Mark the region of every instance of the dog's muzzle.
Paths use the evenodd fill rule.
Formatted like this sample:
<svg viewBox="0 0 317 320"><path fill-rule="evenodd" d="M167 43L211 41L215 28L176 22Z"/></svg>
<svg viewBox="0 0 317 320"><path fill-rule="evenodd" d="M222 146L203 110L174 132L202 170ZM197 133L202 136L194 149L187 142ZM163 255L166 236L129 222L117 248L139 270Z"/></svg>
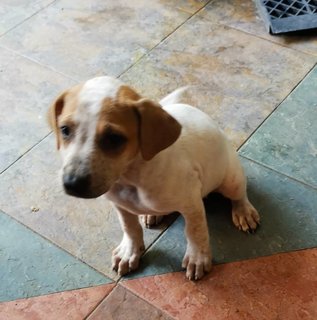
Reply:
<svg viewBox="0 0 317 320"><path fill-rule="evenodd" d="M90 187L91 182L91 178L90 175L77 175L69 173L67 173L63 175L63 183L64 189L66 193L73 196L85 198L89 197L88 195Z"/></svg>

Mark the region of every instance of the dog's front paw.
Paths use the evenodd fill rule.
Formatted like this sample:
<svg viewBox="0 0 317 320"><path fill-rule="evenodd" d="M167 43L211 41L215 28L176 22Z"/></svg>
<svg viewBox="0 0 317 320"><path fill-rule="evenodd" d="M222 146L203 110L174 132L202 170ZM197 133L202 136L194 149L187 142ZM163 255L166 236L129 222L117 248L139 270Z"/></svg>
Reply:
<svg viewBox="0 0 317 320"><path fill-rule="evenodd" d="M143 243L136 243L129 239L123 238L119 246L113 251L112 256L112 269L116 271L121 276L126 274L129 272L134 270L138 268L140 258L145 248Z"/></svg>
<svg viewBox="0 0 317 320"><path fill-rule="evenodd" d="M186 269L186 277L190 280L197 280L201 279L204 275L206 273L210 272L212 265L212 261L211 254L209 253L198 252L188 253L186 252L182 263L182 267Z"/></svg>
<svg viewBox="0 0 317 320"><path fill-rule="evenodd" d="M162 222L164 216L148 215L142 215L142 217L141 218L146 228L150 228L154 227L158 225Z"/></svg>

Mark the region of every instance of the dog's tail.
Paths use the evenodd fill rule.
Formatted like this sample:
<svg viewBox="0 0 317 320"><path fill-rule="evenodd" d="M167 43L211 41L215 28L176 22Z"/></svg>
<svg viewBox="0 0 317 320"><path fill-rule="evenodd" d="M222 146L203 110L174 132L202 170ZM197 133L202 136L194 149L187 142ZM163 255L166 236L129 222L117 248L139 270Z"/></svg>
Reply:
<svg viewBox="0 0 317 320"><path fill-rule="evenodd" d="M171 93L167 95L167 96L160 100L160 104L163 106L165 106L171 104L180 103L184 93L190 86L186 86L179 88L175 90Z"/></svg>

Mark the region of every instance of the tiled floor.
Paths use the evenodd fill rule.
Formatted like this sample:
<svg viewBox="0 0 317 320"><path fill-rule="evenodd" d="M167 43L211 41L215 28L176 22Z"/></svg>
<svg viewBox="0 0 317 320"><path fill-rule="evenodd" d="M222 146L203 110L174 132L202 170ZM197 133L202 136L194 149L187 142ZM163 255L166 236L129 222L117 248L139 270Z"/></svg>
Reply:
<svg viewBox="0 0 317 320"><path fill-rule="evenodd" d="M317 30L306 35L271 36L267 34L251 0L190 0L74 1L66 0L28 1L16 0L0 2L0 271L0 319L200 319L243 319L268 320L317 319L317 66ZM58 178L59 160L45 119L48 106L59 91L77 82L101 74L120 77L148 97L158 99L179 86L191 85L187 100L212 116L232 140L239 152L249 180L249 196L262 215L262 223L255 235L244 234L235 229L230 220L230 203L219 195L211 195L205 201L213 251L214 268L206 278L196 283L186 280L180 264L185 248L182 217L168 219L159 229L145 230L146 251L138 271L121 279L110 269L111 250L120 242L121 234L117 218L106 200L79 200L64 195Z"/></svg>

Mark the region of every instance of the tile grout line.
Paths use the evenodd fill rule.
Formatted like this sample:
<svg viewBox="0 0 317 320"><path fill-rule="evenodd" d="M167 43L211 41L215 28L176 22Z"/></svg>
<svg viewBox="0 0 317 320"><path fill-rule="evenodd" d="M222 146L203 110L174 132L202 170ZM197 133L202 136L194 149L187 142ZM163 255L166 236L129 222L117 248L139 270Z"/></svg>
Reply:
<svg viewBox="0 0 317 320"><path fill-rule="evenodd" d="M286 255L298 252L304 251L317 250L317 247L313 246L295 248L288 251L277 251L272 253L261 255L244 258L240 259L227 261L225 262L215 263L213 262L212 266L214 267L218 267L230 264L238 264L243 262L248 263L246 262L254 261L260 259L266 259L270 257L281 255ZM118 285L120 285L129 290L131 290L132 289L126 287L124 283L125 282L136 281L140 281L145 278L158 277L174 274L184 274L184 278L186 281L193 282L185 277L185 271L183 270L173 270L167 272L154 274L144 275L137 278L129 279L127 279L122 282L118 283ZM195 280L194 283L197 283L197 280ZM212 270L211 273L213 272ZM138 296L136 293L135 294Z"/></svg>
<svg viewBox="0 0 317 320"><path fill-rule="evenodd" d="M123 285L119 284L120 286L138 298L142 300L149 305L153 307L157 310L158 310L164 314L168 316L168 317L176 320L178 318L175 318L164 310L157 306L156 306L151 302L147 300L133 291Z"/></svg>
<svg viewBox="0 0 317 320"><path fill-rule="evenodd" d="M23 223L16 218L12 216L2 209L0 207L0 213L4 214L11 219L20 225L24 227L30 231L34 234L38 236L54 246L72 257L76 260L82 263L90 268L96 272L100 275L106 278L111 281L113 281L109 283L119 282L117 281L113 279L108 275L98 270L94 267L89 264L82 259L74 255L47 237L37 232L27 225ZM79 289L90 288L88 287L85 287L81 288L76 288ZM99 285L105 285L101 284Z"/></svg>
<svg viewBox="0 0 317 320"><path fill-rule="evenodd" d="M105 296L102 300L96 307L96 308L87 315L85 316L83 320L87 320L93 313L101 304L104 301L112 294L115 289L116 288L120 286L122 289L128 292L132 295L136 297L141 300L155 309L160 311L163 315L164 314L170 318L177 320L175 318L164 310L159 307L154 305L152 302L148 301L144 298L139 295L123 285L122 286L119 282L109 293L109 294Z"/></svg>
<svg viewBox="0 0 317 320"><path fill-rule="evenodd" d="M2 34L0 34L0 39L4 36L6 35L13 30L36 15L40 12L44 10L50 6L54 3L58 1L57 0L53 0L53 1L49 3L45 6L41 8L37 11L32 14L28 17L18 23L14 26L10 28Z"/></svg>
<svg viewBox="0 0 317 320"><path fill-rule="evenodd" d="M166 227L153 241L143 253L140 258L140 259L145 256L145 255L152 247L168 230L171 226L175 223L179 216L179 213L174 220L168 225ZM119 277L117 281L118 284L123 282L122 281L134 280L132 279L124 279L125 275L123 275ZM175 214L173 213L175 212L171 213L169 214ZM136 270L135 270L136 272L138 271Z"/></svg>
<svg viewBox="0 0 317 320"><path fill-rule="evenodd" d="M44 140L49 136L51 135L52 131L46 134L46 135L33 145L27 149L24 153L17 158L4 169L0 172L0 178L3 173L4 173L10 168L23 157L27 154L37 146Z"/></svg>
<svg viewBox="0 0 317 320"><path fill-rule="evenodd" d="M141 257L141 258L144 257L147 252L153 247L168 230L176 221L179 217L180 215L178 212L178 214L175 219L175 220L170 223L154 240L148 247L144 252ZM124 277L120 277L120 282L123 278ZM174 213L169 213L172 214ZM128 278L127 280L129 280Z"/></svg>
<svg viewBox="0 0 317 320"><path fill-rule="evenodd" d="M168 317L176 320L176 318L175 318L164 310L159 307L155 305L151 302L140 296L128 288L120 284L119 284L120 286L135 296L143 301L149 305L153 307L157 310L158 310L164 314L168 316Z"/></svg>
<svg viewBox="0 0 317 320"><path fill-rule="evenodd" d="M147 56L156 48L169 37L181 27L198 13L202 10L210 3L215 0L210 0L200 8L193 13L173 30L165 36L156 44L145 53L136 61L124 70L114 77L119 78L144 59ZM2 48L12 52L19 56L24 58L50 70L63 76L73 81L78 82L81 80L76 79L71 76L60 71L56 69L49 65L44 64L37 60L5 46L0 44L0 48ZM42 8L29 17L24 20L0 36L0 38L5 35L12 30L16 28L34 16L54 3L59 0L55 0L46 6ZM181 11L180 9L177 10Z"/></svg>
<svg viewBox="0 0 317 320"><path fill-rule="evenodd" d="M0 41L0 48L9 51L13 53L21 58L28 60L28 61L33 63L48 70L58 74L66 78L75 82L76 83L80 82L80 80L72 77L60 71L49 65L44 64L41 62L33 58L21 53L20 52L8 47L1 44L1 39Z"/></svg>
<svg viewBox="0 0 317 320"><path fill-rule="evenodd" d="M151 54L153 50L154 50L168 38L172 35L185 24L191 19L195 16L209 4L213 2L215 0L209 0L200 8L195 11L194 13L190 14L188 18L186 19L180 24L172 31L165 36L155 45L151 48L145 53L136 61L131 65L123 71L116 77L119 78L122 76L135 66L140 63L143 59Z"/></svg>
<svg viewBox="0 0 317 320"><path fill-rule="evenodd" d="M281 43L275 42L269 39L262 37L258 35L253 34L244 30L229 26L230 28L235 30L238 31L245 33L245 34L253 36L264 41L266 41L284 48L289 49L295 52L307 55L308 56L313 57L317 59L317 56L311 53L300 50L296 48L287 46L288 45L284 45Z"/></svg>
<svg viewBox="0 0 317 320"><path fill-rule="evenodd" d="M104 301L106 300L108 296L112 294L115 289L116 287L117 289L118 283L116 283L113 287L110 292L109 292L104 296L100 299L100 300L90 312L84 316L83 320L89 319L87 318L90 317L95 311L103 302Z"/></svg>
<svg viewBox="0 0 317 320"><path fill-rule="evenodd" d="M202 16L200 16L200 18L211 23L222 26L225 26L231 29L245 34L262 40L281 47L294 51L298 53L304 54L317 59L317 56L311 53L300 50L296 48L290 47L281 43L268 39L264 37L236 27L230 25L225 23L217 22L213 22L212 19ZM215 0L210 0L213 1Z"/></svg>
<svg viewBox="0 0 317 320"><path fill-rule="evenodd" d="M291 90L281 101L282 102L277 103L276 107L264 118L258 126L247 138L237 149L237 151L240 151L242 147L246 144L259 129L269 120L280 107L302 83L317 66L317 63L315 63L304 76Z"/></svg>
<svg viewBox="0 0 317 320"><path fill-rule="evenodd" d="M261 162L259 162L246 156L239 154L239 156L252 162L273 172L285 177L304 186L317 191L317 187L303 181L295 178L277 170Z"/></svg>
<svg viewBox="0 0 317 320"><path fill-rule="evenodd" d="M14 302L18 302L22 300L36 299L37 298L55 295L56 294L60 294L66 292L70 292L74 291L90 289L113 284L114 283L105 283L107 284L102 284L94 285L89 287L77 288L67 290L50 292L49 293L32 296L18 298L14 300L0 301L0 306L1 308L1 304L11 303ZM106 297L104 296L102 299L103 299ZM112 290L108 293L110 294L110 293Z"/></svg>

